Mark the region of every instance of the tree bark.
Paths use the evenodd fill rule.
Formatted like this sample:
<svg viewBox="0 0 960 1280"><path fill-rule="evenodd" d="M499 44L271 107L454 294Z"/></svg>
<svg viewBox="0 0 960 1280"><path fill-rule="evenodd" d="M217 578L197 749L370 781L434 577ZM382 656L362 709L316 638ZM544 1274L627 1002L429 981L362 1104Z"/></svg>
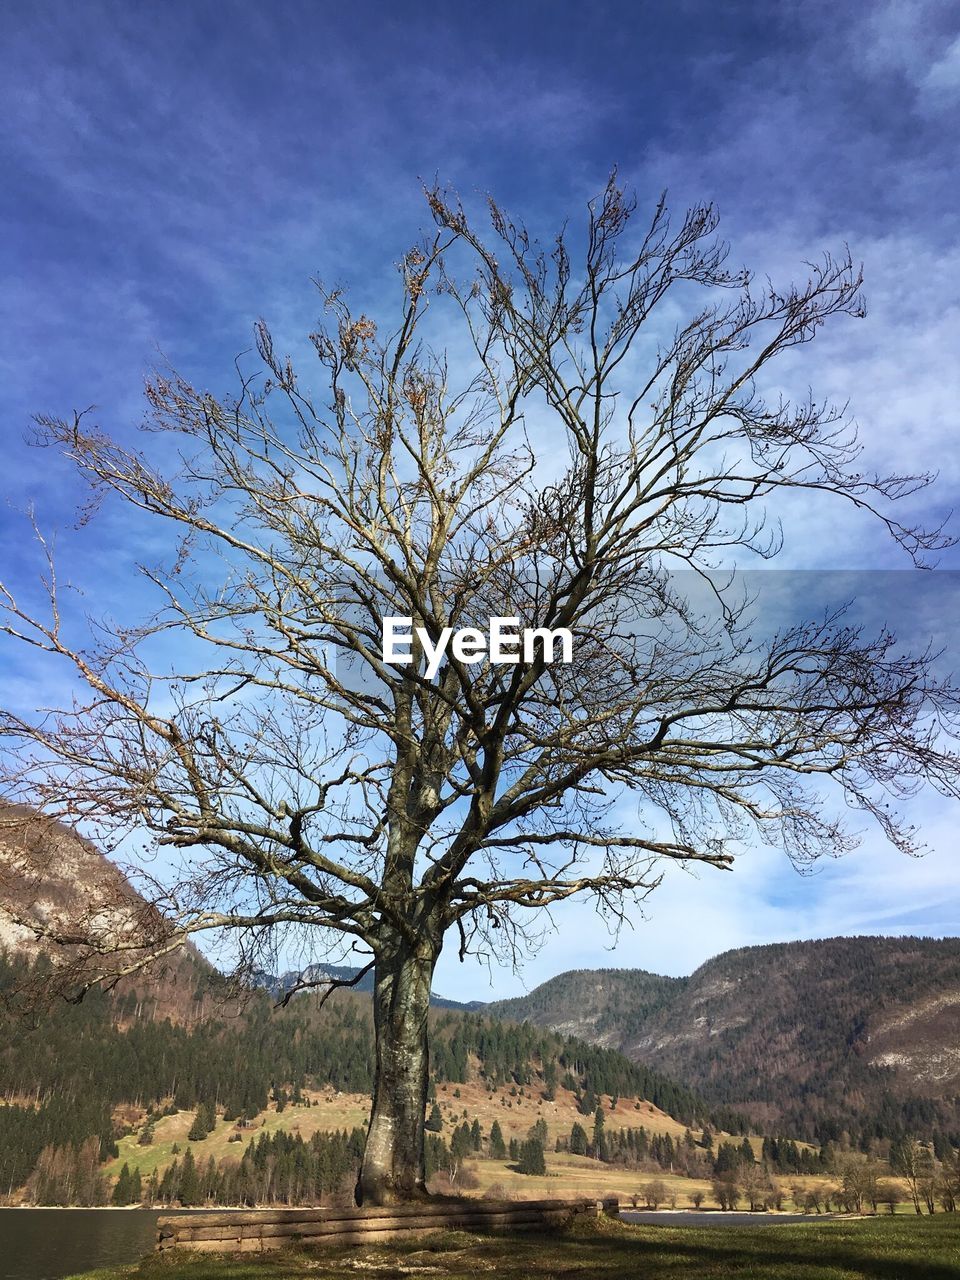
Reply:
<svg viewBox="0 0 960 1280"><path fill-rule="evenodd" d="M424 1157L424 1126L429 1064L427 1024L432 978L440 944L422 935L414 943L398 937L388 938L377 957L374 997L376 1064L371 1118L356 1193L357 1205L384 1205L426 1197Z"/></svg>

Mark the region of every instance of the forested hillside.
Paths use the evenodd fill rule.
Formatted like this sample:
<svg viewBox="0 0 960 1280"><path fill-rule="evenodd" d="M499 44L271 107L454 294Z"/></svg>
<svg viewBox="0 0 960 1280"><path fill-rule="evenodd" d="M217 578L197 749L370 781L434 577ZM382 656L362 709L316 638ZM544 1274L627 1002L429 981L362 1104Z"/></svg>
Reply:
<svg viewBox="0 0 960 1280"><path fill-rule="evenodd" d="M631 1058L684 1080L714 1103L746 1110L758 1125L823 1142L847 1133L861 1146L872 1138L960 1131L960 940L860 937L744 948L714 957L687 979L664 979L639 970L579 971L560 975L522 999L491 1006L492 1010L619 1047Z"/></svg>
<svg viewBox="0 0 960 1280"><path fill-rule="evenodd" d="M372 1081L373 1052L370 997L340 992L318 1012L313 1001L302 998L279 1010L261 992L252 992L241 1013L189 1025L151 1016L152 1006L133 990L119 995L93 991L79 1005L60 1002L39 1016L25 1019L16 994L30 978L31 961L0 956L0 1101L0 1193L25 1183L45 1146L70 1144L78 1149L88 1137L97 1137L103 1158L112 1153L124 1126L116 1118L124 1105L143 1110L212 1108L228 1120L253 1118L279 1097L299 1098L302 1090L327 1086L349 1093L368 1094ZM435 1083L481 1081L487 1089L527 1087L535 1081L547 1096L559 1086L574 1092L585 1115L592 1115L600 1096L643 1098L687 1126L738 1124L736 1118L717 1117L691 1090L616 1052L533 1026L500 1022L484 1015L435 1010L432 1016L431 1066Z"/></svg>

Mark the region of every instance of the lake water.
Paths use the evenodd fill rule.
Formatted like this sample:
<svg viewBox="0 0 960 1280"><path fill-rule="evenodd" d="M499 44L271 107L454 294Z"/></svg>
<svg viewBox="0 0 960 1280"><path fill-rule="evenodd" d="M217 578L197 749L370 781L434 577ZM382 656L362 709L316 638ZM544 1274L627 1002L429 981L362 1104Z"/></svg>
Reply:
<svg viewBox="0 0 960 1280"><path fill-rule="evenodd" d="M58 1280L62 1277L104 1266L135 1262L155 1247L158 1212L150 1210L12 1209L0 1208L0 1280Z"/></svg>

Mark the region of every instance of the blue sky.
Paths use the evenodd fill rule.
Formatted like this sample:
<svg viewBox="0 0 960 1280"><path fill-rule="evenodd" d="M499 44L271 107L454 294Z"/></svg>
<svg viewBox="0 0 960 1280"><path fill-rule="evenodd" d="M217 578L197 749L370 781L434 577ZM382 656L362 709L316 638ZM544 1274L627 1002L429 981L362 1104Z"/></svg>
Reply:
<svg viewBox="0 0 960 1280"><path fill-rule="evenodd" d="M734 257L782 280L801 274L803 260L846 242L865 265L868 318L831 331L782 372L785 386L849 398L876 468L941 469L940 481L915 510L932 518L960 502L958 326L958 141L960 137L960 19L951 3L642 3L382 4L235 3L6 4L0 17L0 253L3 275L0 403L3 576L28 593L37 568L26 548L24 508L34 500L44 529L56 529L70 571L105 608L125 601L136 547L122 521L109 513L81 532L72 530L76 494L68 469L24 443L31 414L98 405L101 421L122 433L139 418L142 377L159 352L199 384L221 391L260 314L291 344L309 330L317 314L310 276L344 283L369 308L377 307L396 260L426 222L419 180L440 177L472 201L488 193L545 232L579 213L615 164L648 204L666 187L674 207L703 198L717 202ZM614 954L584 908L558 915L559 931L525 972L528 984L570 965L619 964L681 973L725 946L838 932L960 932L960 872L954 854L955 816L931 801L923 817L933 851L923 862L908 862L875 843L802 879L774 854L759 852L729 877L672 873ZM786 510L788 564L810 568L903 567L877 528L850 514L795 503ZM35 705L50 693L49 673L4 649L3 698ZM488 995L487 979L444 958L437 985L451 995ZM496 992L517 990L519 980L503 974Z"/></svg>

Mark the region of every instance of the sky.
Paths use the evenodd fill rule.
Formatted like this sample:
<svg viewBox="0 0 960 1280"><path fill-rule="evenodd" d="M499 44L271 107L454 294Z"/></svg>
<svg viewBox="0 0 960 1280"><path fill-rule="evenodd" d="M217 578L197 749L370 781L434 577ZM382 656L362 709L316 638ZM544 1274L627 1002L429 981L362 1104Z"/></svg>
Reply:
<svg viewBox="0 0 960 1280"><path fill-rule="evenodd" d="M29 598L38 571L25 512L32 505L76 581L106 610L128 605L139 535L110 510L81 530L75 527L76 485L66 464L28 444L31 414L97 406L101 422L123 435L140 419L143 375L161 357L210 390L228 390L235 355L250 348L253 321L266 316L282 345L299 343L317 318L312 276L345 285L360 308L375 309L393 283L394 264L427 224L421 184L439 178L476 206L488 194L544 232L578 216L614 167L649 207L666 188L671 207L715 201L734 259L782 281L803 275L805 261L846 244L864 265L867 319L835 326L782 370L783 384L849 401L877 470L939 470L939 480L908 513L934 522L960 503L960 452L954 448L960 392L958 140L960 136L960 15L953 3L723 3L712 0L462 4L308 3L85 3L0 7L0 258L4 287L0 301L0 576ZM557 930L520 975L463 968L445 954L435 985L448 996L468 999L514 994L567 967L631 966L682 974L729 946L842 933L960 933L960 866L955 855L956 810L931 799L919 815L931 853L909 861L870 836L858 852L799 877L776 850L753 850L730 876L673 869L616 948L585 905L557 912ZM783 509L788 538L783 564L805 570L908 570L878 526L850 512L796 501ZM29 655L2 647L0 698L33 707L49 698L56 678ZM956 550L943 554L940 571L960 569Z"/></svg>

